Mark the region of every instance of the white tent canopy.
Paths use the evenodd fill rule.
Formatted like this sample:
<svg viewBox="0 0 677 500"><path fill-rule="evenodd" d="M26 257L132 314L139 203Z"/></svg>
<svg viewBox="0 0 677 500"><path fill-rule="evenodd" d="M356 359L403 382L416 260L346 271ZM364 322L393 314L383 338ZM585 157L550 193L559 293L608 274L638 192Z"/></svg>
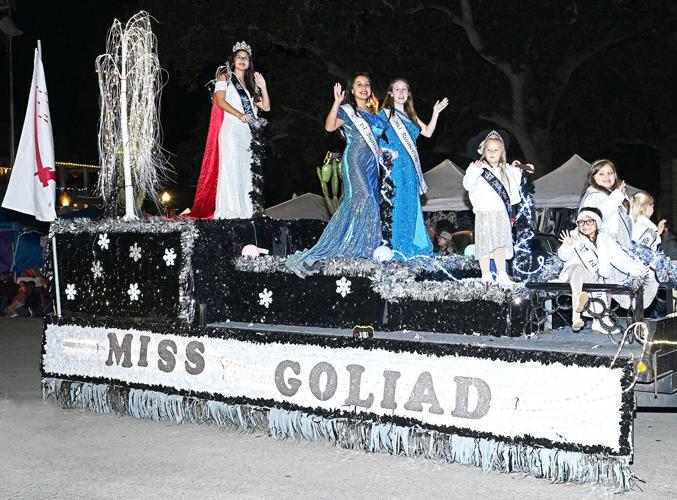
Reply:
<svg viewBox="0 0 677 500"><path fill-rule="evenodd" d="M292 199L266 209L264 213L268 216L274 219L290 220L299 219L317 219L325 221L329 220L330 216L323 197L312 193L306 193L299 196L292 197Z"/></svg>
<svg viewBox="0 0 677 500"><path fill-rule="evenodd" d="M472 208L467 193L462 184L464 175L464 171L447 159L424 174L424 178L429 188L422 201L422 208L424 212L472 210Z"/></svg>
<svg viewBox="0 0 677 500"><path fill-rule="evenodd" d="M582 192L586 182L586 178L590 168L590 164L578 155L574 155L562 165L534 182L535 191L534 198L534 203L537 208L578 208ZM627 195L631 196L639 190L629 185L627 185Z"/></svg>

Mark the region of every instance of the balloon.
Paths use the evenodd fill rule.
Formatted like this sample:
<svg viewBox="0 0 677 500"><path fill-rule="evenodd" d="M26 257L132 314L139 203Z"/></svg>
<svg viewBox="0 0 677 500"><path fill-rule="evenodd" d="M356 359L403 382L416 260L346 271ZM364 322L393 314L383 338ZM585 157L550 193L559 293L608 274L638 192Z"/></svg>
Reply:
<svg viewBox="0 0 677 500"><path fill-rule="evenodd" d="M387 246L383 245L378 247L374 250L373 255L374 260L381 262L384 262L392 260L394 256L392 249Z"/></svg>
<svg viewBox="0 0 677 500"><path fill-rule="evenodd" d="M242 248L241 255L247 257L257 257L260 255L260 251L258 247L252 244L248 244L250 245L247 245Z"/></svg>

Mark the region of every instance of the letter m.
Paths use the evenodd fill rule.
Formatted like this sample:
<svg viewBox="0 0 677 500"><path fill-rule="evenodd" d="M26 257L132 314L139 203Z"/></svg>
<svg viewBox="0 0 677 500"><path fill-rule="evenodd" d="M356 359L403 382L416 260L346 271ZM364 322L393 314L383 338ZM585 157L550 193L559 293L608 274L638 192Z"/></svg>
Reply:
<svg viewBox="0 0 677 500"><path fill-rule="evenodd" d="M133 335L128 333L124 336L121 346L118 342L117 335L113 332L108 332L109 346L109 352L107 361L105 362L106 366L113 366L113 356L115 356L115 363L120 366L120 359L122 358L121 366L127 368L132 367L131 356L131 346Z"/></svg>

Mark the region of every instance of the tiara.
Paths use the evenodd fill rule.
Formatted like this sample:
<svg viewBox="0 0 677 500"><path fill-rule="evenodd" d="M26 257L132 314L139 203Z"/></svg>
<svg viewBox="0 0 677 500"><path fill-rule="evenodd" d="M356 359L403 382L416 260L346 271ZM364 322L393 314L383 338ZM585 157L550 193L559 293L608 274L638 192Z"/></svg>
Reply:
<svg viewBox="0 0 677 500"><path fill-rule="evenodd" d="M487 135L483 141L479 144L478 152L481 156L484 152L484 146L487 140L498 140L502 142L500 143L504 143L503 137L496 131L492 129Z"/></svg>
<svg viewBox="0 0 677 500"><path fill-rule="evenodd" d="M486 137L484 141L482 142L489 140L499 140L504 143L503 137L497 132L498 131L492 130Z"/></svg>
<svg viewBox="0 0 677 500"><path fill-rule="evenodd" d="M239 51L245 51L249 53L250 55L252 54L252 50L250 46L244 41L240 41L242 42L238 42L232 47L232 52L235 53Z"/></svg>

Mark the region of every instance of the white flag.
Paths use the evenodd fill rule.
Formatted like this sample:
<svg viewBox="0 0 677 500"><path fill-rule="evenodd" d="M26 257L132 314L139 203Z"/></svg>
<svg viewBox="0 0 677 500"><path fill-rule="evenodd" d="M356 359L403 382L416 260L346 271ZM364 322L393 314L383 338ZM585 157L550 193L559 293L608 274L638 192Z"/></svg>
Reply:
<svg viewBox="0 0 677 500"><path fill-rule="evenodd" d="M56 178L53 140L46 82L39 47L35 52L33 77L25 119L15 161L5 196L1 206L5 208L32 215L39 221L52 221L56 219L55 204Z"/></svg>

